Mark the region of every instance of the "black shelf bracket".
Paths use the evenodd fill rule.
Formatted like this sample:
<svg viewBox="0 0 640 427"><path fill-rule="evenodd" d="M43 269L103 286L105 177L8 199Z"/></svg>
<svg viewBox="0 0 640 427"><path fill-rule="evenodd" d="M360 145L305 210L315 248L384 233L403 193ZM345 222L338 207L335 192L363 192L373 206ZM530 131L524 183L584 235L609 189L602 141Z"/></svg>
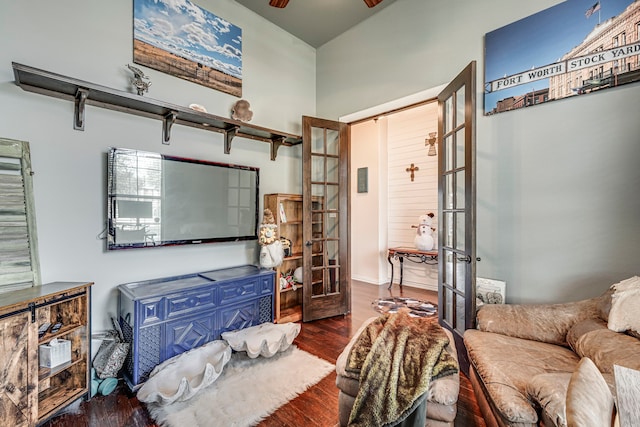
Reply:
<svg viewBox="0 0 640 427"><path fill-rule="evenodd" d="M162 120L163 124L162 133L162 143L166 145L170 144L171 129L177 118L177 111L170 111L169 113L165 114Z"/></svg>
<svg viewBox="0 0 640 427"><path fill-rule="evenodd" d="M285 137L283 136L276 136L271 139L270 148L270 159L275 162L277 155L278 150L283 144L284 146Z"/></svg>
<svg viewBox="0 0 640 427"><path fill-rule="evenodd" d="M231 148L231 143L233 139L236 135L239 128L239 126L232 126L224 130L224 153L226 154L230 154Z"/></svg>
<svg viewBox="0 0 640 427"><path fill-rule="evenodd" d="M87 99L89 95L89 90L82 88L78 88L76 92L74 106L74 130L79 130L84 131L85 115L85 104Z"/></svg>

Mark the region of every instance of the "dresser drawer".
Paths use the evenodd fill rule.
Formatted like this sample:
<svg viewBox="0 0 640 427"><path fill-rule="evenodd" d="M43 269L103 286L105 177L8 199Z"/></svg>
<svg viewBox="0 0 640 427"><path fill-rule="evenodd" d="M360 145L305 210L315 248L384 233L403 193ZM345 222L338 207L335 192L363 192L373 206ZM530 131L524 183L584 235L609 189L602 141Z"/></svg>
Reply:
<svg viewBox="0 0 640 427"><path fill-rule="evenodd" d="M215 288L211 287L208 289L198 290L198 291L169 296L166 298L167 302L167 318L171 318L182 315L186 315L192 312L197 312L214 308L216 306L215 301Z"/></svg>
<svg viewBox="0 0 640 427"><path fill-rule="evenodd" d="M253 278L246 280L238 281L234 283L230 283L219 286L220 298L219 302L221 306L239 301L245 301L249 298L261 295L261 281L257 278Z"/></svg>

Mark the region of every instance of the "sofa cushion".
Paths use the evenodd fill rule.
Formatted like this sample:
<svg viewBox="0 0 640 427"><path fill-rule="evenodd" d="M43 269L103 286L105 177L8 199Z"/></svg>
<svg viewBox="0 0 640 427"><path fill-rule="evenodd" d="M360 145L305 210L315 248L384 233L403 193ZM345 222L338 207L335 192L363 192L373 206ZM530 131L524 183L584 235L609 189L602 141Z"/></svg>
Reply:
<svg viewBox="0 0 640 427"><path fill-rule="evenodd" d="M477 313L477 328L482 331L491 332L508 336L560 345L567 345L565 340L568 330L576 323L585 319L598 317L600 312L598 308L599 298L561 304L488 304L481 306Z"/></svg>
<svg viewBox="0 0 640 427"><path fill-rule="evenodd" d="M604 320L597 318L592 318L590 319L586 319L577 323L569 329L567 335L566 340L570 347L576 352L576 344L579 338L588 333L597 330L607 330L607 324Z"/></svg>
<svg viewBox="0 0 640 427"><path fill-rule="evenodd" d="M527 383L537 375L545 373L572 373L579 360L575 353L566 347L530 340L510 337L471 329L465 332L464 339L470 360L491 397L495 406L506 420L510 423L538 423L538 414L527 397Z"/></svg>
<svg viewBox="0 0 640 427"><path fill-rule="evenodd" d="M566 407L565 403L568 386L571 378L572 373L546 373L537 375L531 379L526 388L528 394L530 398L538 403L542 411L542 417L547 420L552 425L559 427L567 427L566 416Z"/></svg>
<svg viewBox="0 0 640 427"><path fill-rule="evenodd" d="M640 370L640 340L629 335L612 331L606 328L601 328L586 333L582 335L576 340L575 347L575 351L579 357L589 357L602 373L612 373L614 364L619 365L633 369Z"/></svg>
<svg viewBox="0 0 640 427"><path fill-rule="evenodd" d="M566 404L567 422L569 426L576 427L611 426L614 415L614 399L606 382L597 367L590 359L585 357L579 363L575 372L572 374L567 391Z"/></svg>

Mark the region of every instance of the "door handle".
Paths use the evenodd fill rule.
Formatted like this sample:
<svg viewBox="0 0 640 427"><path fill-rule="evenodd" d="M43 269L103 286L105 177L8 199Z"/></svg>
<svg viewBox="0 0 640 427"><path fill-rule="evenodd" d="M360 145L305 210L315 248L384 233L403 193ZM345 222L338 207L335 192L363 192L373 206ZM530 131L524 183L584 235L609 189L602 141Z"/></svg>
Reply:
<svg viewBox="0 0 640 427"><path fill-rule="evenodd" d="M312 246L312 242L310 241L306 241L305 244L305 246L309 247Z"/></svg>
<svg viewBox="0 0 640 427"><path fill-rule="evenodd" d="M472 259L470 255L468 255L464 257L457 257L458 262L459 261L463 261L469 264L471 263ZM480 262L482 258L478 257L476 259L477 262Z"/></svg>

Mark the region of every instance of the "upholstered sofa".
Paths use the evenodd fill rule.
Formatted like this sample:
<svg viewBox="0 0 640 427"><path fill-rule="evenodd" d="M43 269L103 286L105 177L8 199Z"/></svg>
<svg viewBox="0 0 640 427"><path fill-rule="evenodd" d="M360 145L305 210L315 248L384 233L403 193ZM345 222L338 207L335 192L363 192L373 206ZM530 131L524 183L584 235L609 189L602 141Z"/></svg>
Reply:
<svg viewBox="0 0 640 427"><path fill-rule="evenodd" d="M431 427L443 427L448 426L453 427L457 411L457 405L460 383L459 374L453 374L430 381L426 398L426 418L425 425ZM336 361L336 384L339 390L339 425L343 427L348 425L349 417L359 389L359 377L346 370L347 361L350 352L361 333L377 317L371 317L356 332ZM450 343L445 347L445 351L457 361L457 355L454 341L449 331L445 330Z"/></svg>
<svg viewBox="0 0 640 427"><path fill-rule="evenodd" d="M593 362L606 382L613 400L615 396L613 366L617 365L640 370L640 324L640 278L635 277L614 285L599 297L561 304L517 305L513 304L481 306L477 313L477 328L465 332L464 339L470 362L470 379L482 413L488 426L574 426L579 424L567 419L567 415L584 414L597 410L584 400L566 398L573 383L584 382L575 372L579 363L587 357Z"/></svg>

